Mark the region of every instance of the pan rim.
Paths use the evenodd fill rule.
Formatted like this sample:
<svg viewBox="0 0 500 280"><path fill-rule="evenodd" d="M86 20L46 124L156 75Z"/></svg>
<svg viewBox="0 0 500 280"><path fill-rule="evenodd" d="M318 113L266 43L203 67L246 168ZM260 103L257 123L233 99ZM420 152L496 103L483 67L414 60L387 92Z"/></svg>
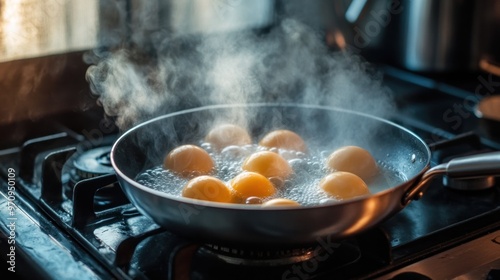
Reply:
<svg viewBox="0 0 500 280"><path fill-rule="evenodd" d="M383 196L414 180L422 175L430 164L431 157L431 153L430 149L423 139L410 130L389 120L369 114L352 110L331 106L309 104L297 103L239 103L237 104L216 104L197 107L174 112L156 117L138 124L124 132L113 144L110 154L110 158L112 166L117 175L132 186L144 192L167 199L197 207L201 206L205 207L243 211L292 211L306 211L309 209L328 207L332 205L342 205L353 204L371 197L376 197ZM369 118L385 123L398 128L411 136L425 147L425 152L427 156L424 167L415 175L399 184L377 193L364 195L344 200L315 205L296 207L298 206L285 206L263 207L259 205L249 205L243 204L215 202L199 200L172 195L150 188L139 183L122 172L115 162L115 155L118 145L130 134L144 126L162 119L173 117L179 115L213 109L235 108L233 107L297 107L342 112ZM120 187L125 191L125 187L120 184Z"/></svg>

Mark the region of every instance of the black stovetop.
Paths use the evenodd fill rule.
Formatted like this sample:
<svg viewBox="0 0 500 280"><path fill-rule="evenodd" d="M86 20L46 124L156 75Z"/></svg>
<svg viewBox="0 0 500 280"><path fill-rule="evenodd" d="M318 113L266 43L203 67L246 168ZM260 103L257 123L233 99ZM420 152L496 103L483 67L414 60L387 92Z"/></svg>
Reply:
<svg viewBox="0 0 500 280"><path fill-rule="evenodd" d="M314 259L300 263L270 267L244 266L224 263L214 257L205 246L168 233L140 214L124 198L113 174L83 179L73 183L66 166L67 162L83 152L96 147L109 147L116 138L116 130L102 125L102 112L90 112L84 114L51 117L38 123L29 122L6 128L1 131L16 131L16 137L2 145L0 152L1 174L7 180L11 167L15 172L16 185L15 200L15 246L17 275L26 276L36 272L40 279L108 279L112 278L125 279L139 278L150 279L186 279L187 274L193 279L370 279L458 245L500 228L500 183L487 190L468 192L445 188L439 179L431 184L422 199L413 202L400 212L376 228L352 238L330 242L335 244L327 259ZM474 85L492 78L486 75L474 75L467 84L461 80L460 87L387 67L385 82L393 91L399 110L392 119L418 134L429 144L433 153L433 163L448 161L451 157L473 153L500 150L500 141L481 128L479 121L472 113L469 104L480 96L474 93ZM9 217L2 213L0 248L1 252L9 252ZM5 210L9 205L8 183L3 181L0 186L0 207ZM98 201L100 197L113 192L119 198L110 203ZM73 201L66 198L68 186L72 188ZM66 121L77 118L76 123ZM459 111L461 105L465 111Z"/></svg>

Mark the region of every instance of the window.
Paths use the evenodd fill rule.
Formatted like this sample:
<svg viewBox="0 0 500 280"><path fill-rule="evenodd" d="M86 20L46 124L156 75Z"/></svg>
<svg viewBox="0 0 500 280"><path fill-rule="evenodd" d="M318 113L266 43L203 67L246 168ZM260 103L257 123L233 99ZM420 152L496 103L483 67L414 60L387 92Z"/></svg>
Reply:
<svg viewBox="0 0 500 280"><path fill-rule="evenodd" d="M99 0L0 0L0 61L5 61L53 54L87 49L95 47L97 40L97 35Z"/></svg>

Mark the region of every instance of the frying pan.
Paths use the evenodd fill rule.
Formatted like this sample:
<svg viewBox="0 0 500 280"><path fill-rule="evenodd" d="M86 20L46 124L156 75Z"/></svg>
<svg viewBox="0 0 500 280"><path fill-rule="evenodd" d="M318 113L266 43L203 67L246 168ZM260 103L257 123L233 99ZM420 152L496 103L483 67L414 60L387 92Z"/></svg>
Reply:
<svg viewBox="0 0 500 280"><path fill-rule="evenodd" d="M500 174L500 156L498 152L454 160L429 169L431 153L425 142L409 130L383 119L360 113L331 107L291 104L269 104L219 105L202 107L178 112L159 117L138 125L127 131L114 143L111 153L111 161L122 189L135 207L158 224L171 232L197 241L220 244L238 244L274 246L287 246L316 243L320 238L339 239L357 234L381 222L401 210L413 200L420 198L429 180L440 174L446 174L451 177L470 177ZM374 157L389 168L398 170L404 179L386 189L371 195L316 206L263 208L257 205L244 205L209 202L174 196L146 187L133 179L143 171L161 164L165 155L176 146L189 143L196 145L217 122L231 122L246 126L256 140L267 132L279 128L289 129L300 134L309 146L331 151L343 145L357 145L369 150Z"/></svg>

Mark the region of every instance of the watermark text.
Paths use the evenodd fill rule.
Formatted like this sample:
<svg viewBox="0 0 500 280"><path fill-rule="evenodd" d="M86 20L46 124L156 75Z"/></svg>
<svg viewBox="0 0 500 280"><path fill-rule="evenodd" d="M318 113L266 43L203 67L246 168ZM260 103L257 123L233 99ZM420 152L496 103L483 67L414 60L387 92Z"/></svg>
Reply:
<svg viewBox="0 0 500 280"><path fill-rule="evenodd" d="M16 171L12 168L8 168L7 173L8 178L7 179L8 189L7 196L7 200L8 226L7 224L8 232L8 239L7 243L9 244L8 248L7 257L8 268L7 268L9 272L15 272L16 266L16 211L16 207L15 203L16 197Z"/></svg>

